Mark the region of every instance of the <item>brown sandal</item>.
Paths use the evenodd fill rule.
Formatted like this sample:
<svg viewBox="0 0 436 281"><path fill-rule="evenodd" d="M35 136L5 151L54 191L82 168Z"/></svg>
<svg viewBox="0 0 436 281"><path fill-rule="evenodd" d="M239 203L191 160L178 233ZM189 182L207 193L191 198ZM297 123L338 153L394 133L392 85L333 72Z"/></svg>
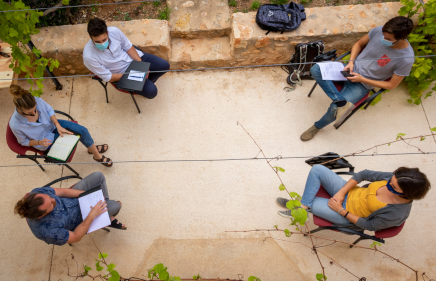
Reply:
<svg viewBox="0 0 436 281"><path fill-rule="evenodd" d="M101 154L107 151L109 147L108 144L104 144L102 145L96 145L97 151ZM94 154L92 153L88 151L88 154ZM108 148L104 149L105 145Z"/></svg>
<svg viewBox="0 0 436 281"><path fill-rule="evenodd" d="M102 158L98 160L93 157L94 160L98 162L112 162L110 163L100 163L103 165L107 167L112 167L113 165L112 161L111 159L106 157L103 155L102 154ZM105 159L106 159L106 161L102 161Z"/></svg>

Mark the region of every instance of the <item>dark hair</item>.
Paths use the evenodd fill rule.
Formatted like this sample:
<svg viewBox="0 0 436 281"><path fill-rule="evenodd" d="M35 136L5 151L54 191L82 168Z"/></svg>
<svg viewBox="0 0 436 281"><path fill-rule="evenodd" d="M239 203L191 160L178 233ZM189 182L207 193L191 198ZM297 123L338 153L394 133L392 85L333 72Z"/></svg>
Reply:
<svg viewBox="0 0 436 281"><path fill-rule="evenodd" d="M93 18L95 19L91 19L88 23L87 30L90 36L93 37L98 36L102 34L107 33L107 27L106 22L98 18Z"/></svg>
<svg viewBox="0 0 436 281"><path fill-rule="evenodd" d="M30 92L21 88L20 86L12 84L10 87L10 93L12 94L13 98L13 102L16 107L20 110L26 110L31 109L36 106L36 102L34 97L32 96Z"/></svg>
<svg viewBox="0 0 436 281"><path fill-rule="evenodd" d="M44 203L44 199L41 197L34 197L38 194L31 194L29 195L24 197L16 203L14 210L14 214L18 214L23 218L36 219L40 217L45 214L45 210L40 210L39 207Z"/></svg>
<svg viewBox="0 0 436 281"><path fill-rule="evenodd" d="M430 183L427 178L427 177L424 173L420 172L419 168L415 168L399 167L394 173L395 177L397 178L398 184L403 191L404 194L403 197L410 200L416 200L423 199L431 187Z"/></svg>
<svg viewBox="0 0 436 281"><path fill-rule="evenodd" d="M385 24L382 29L383 32L387 32L388 33L393 34L396 40L407 39L408 35L413 31L414 25L412 20L403 16L398 16L391 19L387 22Z"/></svg>

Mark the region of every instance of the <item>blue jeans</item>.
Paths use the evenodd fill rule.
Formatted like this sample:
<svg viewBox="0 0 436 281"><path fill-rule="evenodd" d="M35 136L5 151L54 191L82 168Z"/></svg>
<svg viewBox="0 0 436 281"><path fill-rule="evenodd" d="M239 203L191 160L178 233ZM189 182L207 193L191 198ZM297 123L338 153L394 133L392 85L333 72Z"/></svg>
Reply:
<svg viewBox="0 0 436 281"><path fill-rule="evenodd" d="M158 91L154 83L163 75L167 72L158 72L156 73L150 73L148 78L145 83L143 89L139 92L134 92L135 94L139 94L149 99L153 99L157 95ZM150 63L150 71L156 71L169 70L170 66L167 61L157 56L148 53L144 53L144 54L141 58L142 61Z"/></svg>
<svg viewBox="0 0 436 281"><path fill-rule="evenodd" d="M310 70L313 78L315 79L318 84L324 91L333 101L330 106L328 110L325 114L319 121L315 122L315 128L321 129L331 123L335 121L336 115L337 106L335 102L345 100L354 104L355 104L366 95L369 91L361 82L354 83L348 80L344 82L344 86L341 91L337 90L333 82L328 80L322 80L321 72L318 64L315 64Z"/></svg>
<svg viewBox="0 0 436 281"><path fill-rule="evenodd" d="M351 224L350 221L331 209L328 205L329 199L317 197L315 196L319 190L321 185L323 186L330 196L334 196L346 183L346 181L329 169L322 165L314 165L309 173L304 192L302 198L301 203L310 208L308 211L317 216L336 224ZM343 206L344 210L346 207L346 202L348 197L348 193L344 199Z"/></svg>
<svg viewBox="0 0 436 281"><path fill-rule="evenodd" d="M74 132L80 135L81 136L80 141L84 146L88 148L92 146L94 143L94 141L91 136L87 128L76 123L64 120L58 120L61 126L66 129ZM54 139L56 139L59 135L59 134L56 128L53 132L55 134Z"/></svg>

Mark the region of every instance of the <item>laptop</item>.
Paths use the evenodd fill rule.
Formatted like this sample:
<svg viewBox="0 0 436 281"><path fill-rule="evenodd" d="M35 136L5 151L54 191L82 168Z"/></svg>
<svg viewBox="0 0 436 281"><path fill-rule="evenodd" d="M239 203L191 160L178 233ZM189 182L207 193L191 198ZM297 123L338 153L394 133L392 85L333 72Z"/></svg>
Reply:
<svg viewBox="0 0 436 281"><path fill-rule="evenodd" d="M132 61L126 71L118 82L117 84L117 88L123 90L125 90L131 92L142 91L145 83L148 78L149 74L150 63L141 61L142 62L136 61ZM145 73L145 75L143 79L137 78L134 74L129 72L133 70L134 71ZM135 79L137 80L133 80L129 79L129 75ZM141 81L136 81L139 80Z"/></svg>

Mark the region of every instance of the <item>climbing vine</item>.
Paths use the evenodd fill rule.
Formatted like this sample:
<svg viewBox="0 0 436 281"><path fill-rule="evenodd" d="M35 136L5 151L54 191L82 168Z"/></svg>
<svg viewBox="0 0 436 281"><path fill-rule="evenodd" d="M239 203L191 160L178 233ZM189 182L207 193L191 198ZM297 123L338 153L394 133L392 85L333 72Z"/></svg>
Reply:
<svg viewBox="0 0 436 281"><path fill-rule="evenodd" d="M417 26L411 34L409 35L408 40L413 48L416 56L434 55L436 52L435 43L436 45L436 0L430 0L423 5L413 0L401 0L401 2L404 6L399 10L399 15L406 16L410 18L418 13L418 22ZM422 96L431 86L432 82L436 81L436 57L421 57L416 58L410 75L405 78L410 96L409 103L419 105L422 101ZM424 99L432 95L432 91L436 91L436 86L433 86L430 91L427 92Z"/></svg>
<svg viewBox="0 0 436 281"><path fill-rule="evenodd" d="M39 21L39 17L43 16L43 12L39 12L34 10L28 10L26 11L17 11L0 13L0 39L10 45L12 50L12 60L9 66L16 74L25 73L25 78L38 78L43 77L45 69L48 65L50 71L59 66L59 62L51 58L48 59L40 57L41 51L35 48L30 49L26 44L31 40L31 36L40 32L36 27ZM0 11L31 9L20 0L8 3L0 0ZM43 79L26 79L32 85L30 90L33 96L40 96L43 92ZM61 0L64 5L68 4L70 0Z"/></svg>

